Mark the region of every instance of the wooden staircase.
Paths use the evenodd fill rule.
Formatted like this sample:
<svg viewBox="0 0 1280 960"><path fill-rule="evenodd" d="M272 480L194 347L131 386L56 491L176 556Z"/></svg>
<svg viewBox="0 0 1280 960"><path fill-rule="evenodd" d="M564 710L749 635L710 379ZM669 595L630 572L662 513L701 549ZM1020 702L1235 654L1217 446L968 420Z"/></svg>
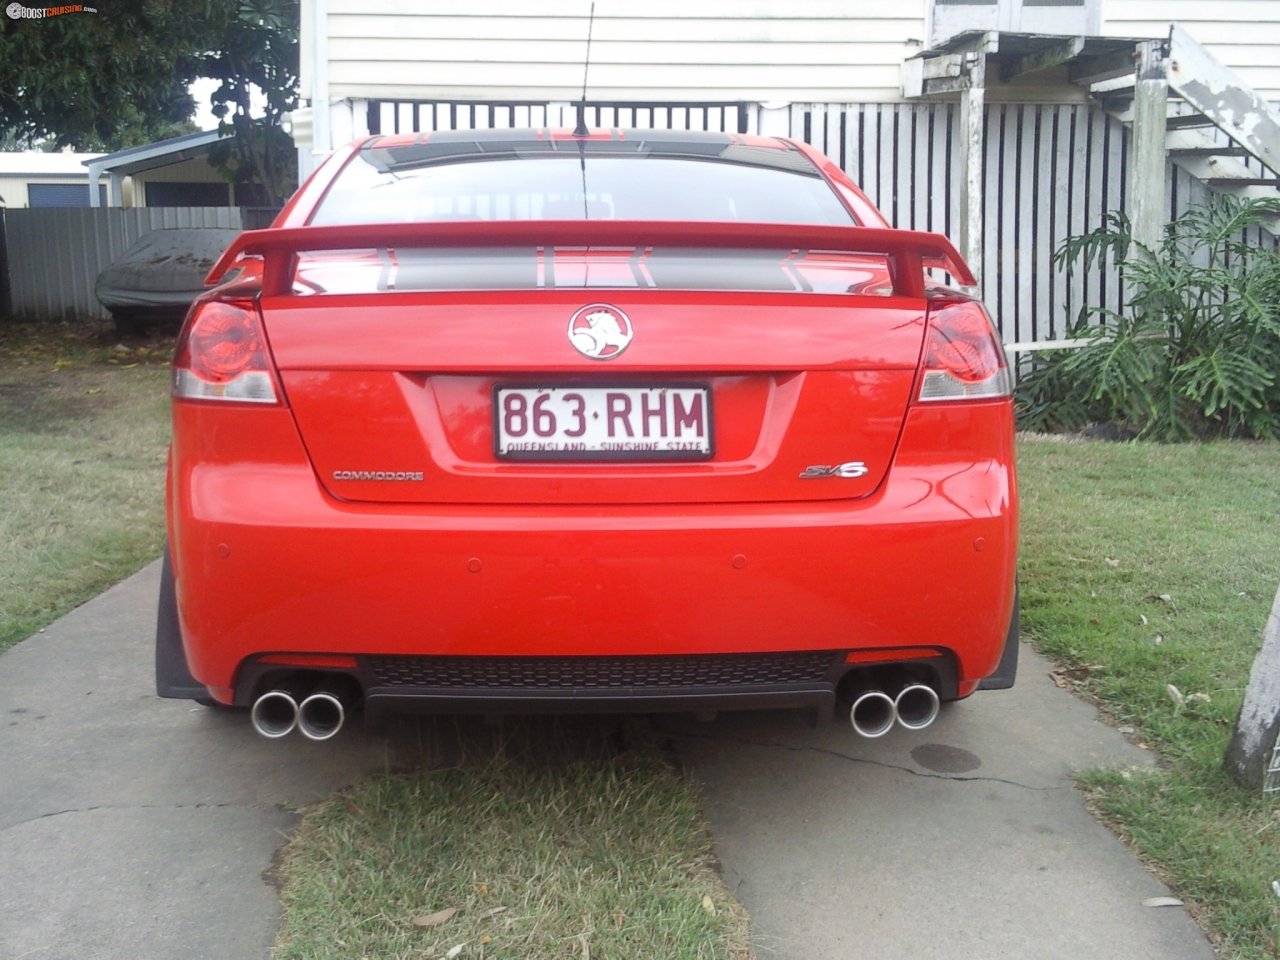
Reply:
<svg viewBox="0 0 1280 960"><path fill-rule="evenodd" d="M1068 89L1083 88L1113 116L1129 125L1132 133L1127 159L1129 190L1125 203L1137 241L1153 249L1161 244L1171 205L1166 174L1169 160L1211 190L1249 198L1280 197L1280 114L1175 24L1165 39L1089 35L1073 36L976 30L958 34L905 59L900 75L905 100L959 102L956 144L959 219L954 230L961 252L978 275L984 259L985 118L987 87L1002 88L1002 98L1016 100L1008 91L1013 88ZM1280 215L1266 226L1272 235L1280 238Z"/></svg>
<svg viewBox="0 0 1280 960"><path fill-rule="evenodd" d="M1173 163L1214 191L1243 198L1280 198L1280 112L1243 83L1235 73L1218 61L1185 31L1174 25L1167 40L1145 41L1138 45L1138 71L1124 78L1091 84L1091 93L1110 115L1133 127L1141 115L1135 104L1145 82L1148 97L1153 89L1164 101L1163 151ZM1270 232L1280 236L1280 214L1270 223Z"/></svg>

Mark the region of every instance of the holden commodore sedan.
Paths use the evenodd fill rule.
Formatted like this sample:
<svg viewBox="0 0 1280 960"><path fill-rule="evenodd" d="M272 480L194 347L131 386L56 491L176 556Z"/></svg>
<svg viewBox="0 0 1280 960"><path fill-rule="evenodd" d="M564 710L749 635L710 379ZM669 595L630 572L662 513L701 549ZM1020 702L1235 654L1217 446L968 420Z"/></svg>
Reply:
<svg viewBox="0 0 1280 960"><path fill-rule="evenodd" d="M498 713L802 708L845 717L865 736L929 725L941 702L1012 684L1017 654L1016 556L1017 516L1010 379L1001 345L981 302L944 284L973 285L971 272L944 236L894 229L836 166L805 144L782 139L682 132L508 130L370 138L335 153L298 192L269 229L243 233L222 256L183 325L172 369L173 438L167 481L168 538L156 635L159 694L250 708L259 733L329 738L353 710Z"/></svg>

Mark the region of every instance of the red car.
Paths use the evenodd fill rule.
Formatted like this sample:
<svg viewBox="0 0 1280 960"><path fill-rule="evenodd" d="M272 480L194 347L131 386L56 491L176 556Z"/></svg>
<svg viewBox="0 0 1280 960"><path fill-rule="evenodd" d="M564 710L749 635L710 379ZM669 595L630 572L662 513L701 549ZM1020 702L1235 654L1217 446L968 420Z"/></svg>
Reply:
<svg viewBox="0 0 1280 960"><path fill-rule="evenodd" d="M724 133L494 131L370 138L338 152L301 188L269 229L242 233L209 275L218 285L188 313L173 363L173 436L167 484L168 541L156 636L159 694L248 707L261 734L331 737L352 709L498 713L798 707L843 712L865 736L931 723L941 702L1012 684L1017 656L1016 495L1010 378L1001 346L982 303L940 282L974 280L943 236L893 229L837 167L804 143Z"/></svg>

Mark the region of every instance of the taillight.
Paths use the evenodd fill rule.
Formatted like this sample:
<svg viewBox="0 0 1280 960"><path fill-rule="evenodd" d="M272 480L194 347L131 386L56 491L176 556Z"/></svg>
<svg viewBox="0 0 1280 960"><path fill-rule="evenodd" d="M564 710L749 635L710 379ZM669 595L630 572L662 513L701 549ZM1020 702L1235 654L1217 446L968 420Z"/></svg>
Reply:
<svg viewBox="0 0 1280 960"><path fill-rule="evenodd" d="M979 302L966 300L933 305L930 313L918 401L929 401L1005 397L1011 395L1011 383L1003 349L984 307Z"/></svg>
<svg viewBox="0 0 1280 960"><path fill-rule="evenodd" d="M185 325L177 343L173 369L173 396L186 399L217 400L260 403L277 403L278 399L262 328L253 301L214 301L199 304Z"/></svg>

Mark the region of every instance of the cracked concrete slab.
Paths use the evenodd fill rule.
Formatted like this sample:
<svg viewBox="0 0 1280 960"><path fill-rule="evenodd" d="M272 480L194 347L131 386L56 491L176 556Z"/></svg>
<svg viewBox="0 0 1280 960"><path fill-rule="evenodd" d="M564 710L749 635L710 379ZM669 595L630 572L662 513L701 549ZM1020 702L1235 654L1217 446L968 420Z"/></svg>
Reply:
<svg viewBox="0 0 1280 960"><path fill-rule="evenodd" d="M1045 663L1025 651L1019 686L949 707L930 730L863 742L841 723L810 730L795 714L726 715L714 724L662 718L684 758L701 782L727 881L751 911L761 960L825 957L1144 958L1148 960L1209 960L1213 952L1183 910L1143 909L1142 898L1167 893L1111 834L1090 818L1070 779L1077 768L1149 761L1083 704L1047 682ZM452 733L429 724L404 724L394 737L370 737L352 728L326 744L264 741L251 731L245 714L156 699L151 686L153 619L159 565L153 565L0 657L0 957L27 960L170 960L175 957L259 960L269 954L280 908L267 874L301 807L366 775L442 756Z"/></svg>
<svg viewBox="0 0 1280 960"><path fill-rule="evenodd" d="M207 805L199 807L102 807L24 822L0 834L0 857L4 858L0 955L10 958L93 958L97 960L133 960L138 957L181 958L265 957L273 940L278 909L274 893L259 876L295 822L296 816L278 807Z"/></svg>
<svg viewBox="0 0 1280 960"><path fill-rule="evenodd" d="M1152 758L1099 720L1095 709L1051 684L1048 662L1024 648L1018 683L1013 690L984 693L945 708L937 724L916 734L897 729L880 740L860 740L846 724L809 727L795 717L778 714L724 715L715 722L663 721L687 764L700 781L726 882L748 908L759 960L810 960L815 957L1024 958L1075 960L1212 960L1214 951L1184 909L1144 908L1143 899L1169 893L1116 837L1092 818L1071 777L1081 768L1149 766Z"/></svg>

